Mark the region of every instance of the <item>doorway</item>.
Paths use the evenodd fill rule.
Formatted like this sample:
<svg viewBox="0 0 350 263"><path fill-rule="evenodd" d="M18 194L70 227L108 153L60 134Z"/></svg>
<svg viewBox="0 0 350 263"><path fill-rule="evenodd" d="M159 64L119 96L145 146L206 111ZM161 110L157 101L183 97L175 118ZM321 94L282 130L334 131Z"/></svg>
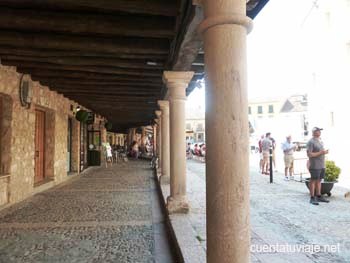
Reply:
<svg viewBox="0 0 350 263"><path fill-rule="evenodd" d="M45 178L45 159L44 161L45 155L45 112L40 110L35 110L35 169L34 167L35 171L34 183L38 183L43 181Z"/></svg>
<svg viewBox="0 0 350 263"><path fill-rule="evenodd" d="M68 173L71 172L72 154L72 119L70 118L68 118L68 122L67 139L67 171Z"/></svg>

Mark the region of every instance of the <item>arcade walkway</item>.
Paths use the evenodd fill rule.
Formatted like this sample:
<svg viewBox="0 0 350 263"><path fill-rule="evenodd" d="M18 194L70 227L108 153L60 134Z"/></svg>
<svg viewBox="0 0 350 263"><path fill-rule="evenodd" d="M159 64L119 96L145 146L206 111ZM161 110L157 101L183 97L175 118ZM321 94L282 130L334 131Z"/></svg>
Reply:
<svg viewBox="0 0 350 263"><path fill-rule="evenodd" d="M148 162L140 161L128 161L130 162L115 165L111 168L92 168L82 175L65 184L34 196L23 202L4 210L0 211L0 262L127 262L176 262L170 251L168 236L166 232L153 176Z"/></svg>

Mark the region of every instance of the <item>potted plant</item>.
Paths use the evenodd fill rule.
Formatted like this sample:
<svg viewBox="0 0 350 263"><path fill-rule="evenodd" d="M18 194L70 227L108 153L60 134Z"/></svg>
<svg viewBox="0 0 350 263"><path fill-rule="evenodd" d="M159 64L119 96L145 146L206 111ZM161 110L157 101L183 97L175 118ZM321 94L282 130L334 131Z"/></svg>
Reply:
<svg viewBox="0 0 350 263"><path fill-rule="evenodd" d="M111 130L113 126L111 122L106 122L105 125L106 130L109 131Z"/></svg>
<svg viewBox="0 0 350 263"><path fill-rule="evenodd" d="M84 110L79 110L76 114L75 116L77 120L83 123L85 123L88 119L88 112Z"/></svg>
<svg viewBox="0 0 350 263"><path fill-rule="evenodd" d="M321 183L321 195L326 194L329 196L331 196L331 191L334 185L334 183L335 183L339 182L336 180L338 179L341 172L341 169L337 166L336 166L334 161L326 161L325 175L324 179ZM304 181L309 189L309 184L310 178L309 178Z"/></svg>

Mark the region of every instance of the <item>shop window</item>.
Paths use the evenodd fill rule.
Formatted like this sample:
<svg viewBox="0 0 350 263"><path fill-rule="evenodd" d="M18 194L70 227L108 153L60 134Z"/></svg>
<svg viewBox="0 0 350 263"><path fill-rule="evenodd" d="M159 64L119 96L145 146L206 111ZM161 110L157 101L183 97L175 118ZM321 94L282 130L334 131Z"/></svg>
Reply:
<svg viewBox="0 0 350 263"><path fill-rule="evenodd" d="M203 131L203 125L204 124L201 123L197 124L197 131Z"/></svg>

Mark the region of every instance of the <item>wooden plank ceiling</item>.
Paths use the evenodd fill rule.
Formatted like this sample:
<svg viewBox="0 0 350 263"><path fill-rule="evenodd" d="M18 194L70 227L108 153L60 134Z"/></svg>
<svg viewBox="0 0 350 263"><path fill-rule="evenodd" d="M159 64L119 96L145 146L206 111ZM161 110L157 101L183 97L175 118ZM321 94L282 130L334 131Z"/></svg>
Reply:
<svg viewBox="0 0 350 263"><path fill-rule="evenodd" d="M187 30L196 17L196 12L191 0L33 0L0 0L0 58L3 65L17 66L17 72L30 74L32 79L41 83L103 116L112 122L115 131L123 131L127 128L150 124L155 117L154 112L158 107L157 100L164 98L166 91L162 81L162 71L167 70L192 70L196 72L188 89L188 93L195 87L197 80L204 77L204 64L203 53L199 51L200 44L193 48L185 62L181 62L186 54L183 50L185 46ZM260 3L268 0L250 0L247 8L254 9Z"/></svg>
<svg viewBox="0 0 350 263"><path fill-rule="evenodd" d="M41 83L103 116L113 123L115 130L125 130L125 128L148 124L155 118L154 112L157 108L157 100L161 99L165 93L162 81L162 72L166 69L170 69L175 56L175 51L181 27L184 22L187 1L177 0L50 0L0 0L0 51L1 65L17 66L17 72L30 74L32 79Z"/></svg>

